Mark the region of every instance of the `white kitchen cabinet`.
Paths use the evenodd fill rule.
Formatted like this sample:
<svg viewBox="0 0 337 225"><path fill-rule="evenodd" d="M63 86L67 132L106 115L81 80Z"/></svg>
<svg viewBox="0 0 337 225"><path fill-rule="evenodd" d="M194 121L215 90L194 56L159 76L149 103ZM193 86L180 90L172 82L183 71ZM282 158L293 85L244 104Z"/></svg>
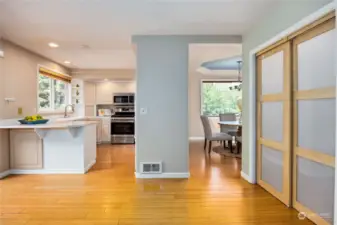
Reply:
<svg viewBox="0 0 337 225"><path fill-rule="evenodd" d="M108 82L98 83L96 85L96 104L112 104L113 93L130 93L128 92L134 93L136 88L135 87L135 82L133 81L114 82L110 81L112 82Z"/></svg>
<svg viewBox="0 0 337 225"><path fill-rule="evenodd" d="M100 144L102 141L102 119L98 117L94 117L92 118L88 118L78 119L75 121L92 121L99 122L96 125L96 138L97 144Z"/></svg>
<svg viewBox="0 0 337 225"><path fill-rule="evenodd" d="M96 134L97 138L96 136L97 142L98 144L102 143L102 120L100 119L96 119L94 120L99 122L98 123L96 126Z"/></svg>
<svg viewBox="0 0 337 225"><path fill-rule="evenodd" d="M9 131L7 130L0 130L0 173L1 173L9 169Z"/></svg>
<svg viewBox="0 0 337 225"><path fill-rule="evenodd" d="M23 129L21 130L18 129L10 131L10 169L42 169L43 167L42 157L43 147L42 141L35 132L34 130Z"/></svg>
<svg viewBox="0 0 337 225"><path fill-rule="evenodd" d="M95 106L93 105L85 105L85 116L89 116L91 117L95 116Z"/></svg>
<svg viewBox="0 0 337 225"><path fill-rule="evenodd" d="M95 99L96 93L96 87L95 83L85 82L84 83L84 101L85 105L89 105L91 106L95 105L96 101L96 97Z"/></svg>
<svg viewBox="0 0 337 225"><path fill-rule="evenodd" d="M105 117L101 120L103 121L102 126L102 142L109 143L111 142L111 119L110 117L106 117L105 119Z"/></svg>

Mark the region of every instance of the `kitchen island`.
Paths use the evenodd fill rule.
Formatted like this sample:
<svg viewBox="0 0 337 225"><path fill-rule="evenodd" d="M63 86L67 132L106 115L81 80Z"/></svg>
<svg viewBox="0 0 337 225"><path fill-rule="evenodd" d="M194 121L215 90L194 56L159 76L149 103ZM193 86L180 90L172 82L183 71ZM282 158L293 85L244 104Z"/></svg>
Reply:
<svg viewBox="0 0 337 225"><path fill-rule="evenodd" d="M7 147L9 152L8 157L9 162L8 169L0 173L0 178L10 174L84 174L96 163L96 126L97 122L93 121L52 120L46 124L34 125L21 125L15 120L0 120L0 134L2 137L0 141L1 152L5 152ZM8 139L9 143L4 143Z"/></svg>

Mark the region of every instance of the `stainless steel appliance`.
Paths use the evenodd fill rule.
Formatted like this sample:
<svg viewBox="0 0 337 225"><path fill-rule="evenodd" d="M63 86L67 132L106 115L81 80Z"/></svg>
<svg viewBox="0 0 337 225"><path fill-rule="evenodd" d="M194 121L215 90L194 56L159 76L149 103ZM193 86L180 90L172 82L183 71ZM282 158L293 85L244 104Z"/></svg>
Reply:
<svg viewBox="0 0 337 225"><path fill-rule="evenodd" d="M134 106L119 106L114 108L114 112L112 116L111 117L111 143L114 144L134 144L135 142L134 133L135 135L135 117Z"/></svg>
<svg viewBox="0 0 337 225"><path fill-rule="evenodd" d="M113 96L113 104L116 106L132 105L133 107L135 100L135 94L133 93L114 93Z"/></svg>

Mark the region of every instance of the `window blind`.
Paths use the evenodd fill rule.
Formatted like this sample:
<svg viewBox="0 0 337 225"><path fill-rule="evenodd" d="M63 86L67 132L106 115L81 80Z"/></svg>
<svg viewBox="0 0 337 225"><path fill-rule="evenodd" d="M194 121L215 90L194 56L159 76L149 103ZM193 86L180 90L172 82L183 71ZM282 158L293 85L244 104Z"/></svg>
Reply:
<svg viewBox="0 0 337 225"><path fill-rule="evenodd" d="M43 67L40 67L39 69L39 73L42 75L49 77L53 79L60 80L64 82L70 83L71 81L71 77L67 75L63 74L47 69Z"/></svg>

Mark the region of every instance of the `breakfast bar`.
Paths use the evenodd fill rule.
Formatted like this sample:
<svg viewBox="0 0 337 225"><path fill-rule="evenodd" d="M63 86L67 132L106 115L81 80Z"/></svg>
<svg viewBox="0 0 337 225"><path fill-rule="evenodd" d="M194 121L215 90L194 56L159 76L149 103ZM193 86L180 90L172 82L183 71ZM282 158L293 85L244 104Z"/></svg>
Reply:
<svg viewBox="0 0 337 225"><path fill-rule="evenodd" d="M52 120L45 124L28 125L19 123L15 120L1 120L0 125L1 135L8 136L9 141L8 145L10 150L9 159L10 168L6 174L84 174L96 163L96 126L97 122L93 121L80 121Z"/></svg>

